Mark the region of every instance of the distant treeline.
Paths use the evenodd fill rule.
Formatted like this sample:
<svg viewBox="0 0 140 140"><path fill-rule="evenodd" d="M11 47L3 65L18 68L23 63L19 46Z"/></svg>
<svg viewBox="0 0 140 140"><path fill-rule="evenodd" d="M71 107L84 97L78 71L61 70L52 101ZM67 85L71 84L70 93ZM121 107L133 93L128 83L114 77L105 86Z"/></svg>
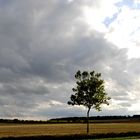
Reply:
<svg viewBox="0 0 140 140"><path fill-rule="evenodd" d="M92 116L89 118L90 122L120 122L135 121L140 121L140 115L135 115L131 116ZM51 119L47 122L57 123L62 122L74 123L83 122L83 123L87 121L87 118L85 117L68 117L64 118L59 118Z"/></svg>
<svg viewBox="0 0 140 140"><path fill-rule="evenodd" d="M38 124L53 123L84 123L88 120L87 119L86 117L67 117L65 118L56 118L44 121L45 120L38 120L40 121L34 120L27 120L11 119L0 119L0 123L15 123L30 124ZM107 122L129 122L131 121L138 122L136 121L140 122L140 115L134 115L132 116L92 116L89 118L90 122L98 122L96 123L100 122L98 123L102 122L100 123Z"/></svg>
<svg viewBox="0 0 140 140"><path fill-rule="evenodd" d="M0 123L16 123L29 124L43 124L48 122L46 121L39 120L41 121L33 120L26 120L12 119L0 119Z"/></svg>

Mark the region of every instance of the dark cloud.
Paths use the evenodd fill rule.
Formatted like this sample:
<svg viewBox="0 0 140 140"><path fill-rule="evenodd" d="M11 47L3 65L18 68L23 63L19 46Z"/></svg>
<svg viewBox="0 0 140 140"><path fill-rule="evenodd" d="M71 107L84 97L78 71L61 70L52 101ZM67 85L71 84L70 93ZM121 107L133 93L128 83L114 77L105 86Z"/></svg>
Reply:
<svg viewBox="0 0 140 140"><path fill-rule="evenodd" d="M119 101L125 101L121 103L122 107L130 106L131 102L129 94L137 81L136 78L139 74L139 59L129 60L126 55L127 51L126 49L119 49L115 46L105 40L104 35L95 31L89 32L89 28L82 18L82 6L86 3L83 1L77 1L69 2L65 0L59 1L55 0L39 1L30 0L28 1L20 1L16 0L12 1L6 1L1 0L0 3L0 67L0 117L12 117L27 118L43 116L50 117L83 115L83 110L80 112L76 111L81 108L69 108L66 103L71 93L71 89L74 84L74 75L77 70L95 70L101 72L105 81L112 81L117 90L113 89L107 89L114 100ZM63 104L58 105L48 104L52 100L57 101ZM120 109L114 111L114 112L120 114L125 108ZM43 105L46 101L46 109ZM49 106L49 110L47 107L47 103ZM107 114L107 111L102 113ZM127 114L127 108L126 109Z"/></svg>

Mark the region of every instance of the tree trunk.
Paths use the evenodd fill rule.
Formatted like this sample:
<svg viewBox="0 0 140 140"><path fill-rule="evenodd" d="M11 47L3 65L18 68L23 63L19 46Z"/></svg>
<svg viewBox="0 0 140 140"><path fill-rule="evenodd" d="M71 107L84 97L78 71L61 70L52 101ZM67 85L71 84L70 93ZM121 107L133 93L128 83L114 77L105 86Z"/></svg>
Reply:
<svg viewBox="0 0 140 140"><path fill-rule="evenodd" d="M89 132L89 116L90 108L88 108L87 115L87 135Z"/></svg>

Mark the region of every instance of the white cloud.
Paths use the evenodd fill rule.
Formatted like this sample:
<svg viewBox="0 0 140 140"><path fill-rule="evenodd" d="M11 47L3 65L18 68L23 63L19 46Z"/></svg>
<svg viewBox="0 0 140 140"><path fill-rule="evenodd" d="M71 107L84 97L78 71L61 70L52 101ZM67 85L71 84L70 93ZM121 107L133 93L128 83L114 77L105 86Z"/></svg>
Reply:
<svg viewBox="0 0 140 140"><path fill-rule="evenodd" d="M134 2L136 5L140 3L140 0L134 0Z"/></svg>
<svg viewBox="0 0 140 140"><path fill-rule="evenodd" d="M107 35L106 33L106 38L111 42L113 43L120 48L128 48L128 57L131 58L136 58L140 57L140 43L139 39L140 35L140 11L139 9L135 9L131 7L126 6L122 6L120 9L120 11L116 19L109 25L109 29Z"/></svg>
<svg viewBox="0 0 140 140"><path fill-rule="evenodd" d="M85 5L83 8L84 20L89 26L90 30L92 30L93 29L103 33L107 32L107 29L104 23L103 23L106 18L109 17L107 18L112 18L114 14L118 13L119 10L115 4L121 0L113 0L115 1L110 0L106 1L105 0L101 0L99 1L90 1L89 5Z"/></svg>

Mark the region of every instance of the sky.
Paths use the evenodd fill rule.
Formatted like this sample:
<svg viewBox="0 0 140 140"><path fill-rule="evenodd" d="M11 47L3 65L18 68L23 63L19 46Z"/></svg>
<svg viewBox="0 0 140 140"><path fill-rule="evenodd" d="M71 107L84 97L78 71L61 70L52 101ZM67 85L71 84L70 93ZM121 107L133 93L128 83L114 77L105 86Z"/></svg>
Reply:
<svg viewBox="0 0 140 140"><path fill-rule="evenodd" d="M140 114L140 39L140 0L19 0L0 0L0 118L10 118L27 119L46 120L51 118L81 116L86 116L87 109L82 106L71 106L67 105L67 101L70 99L70 95L73 94L72 89L75 85L74 75L78 70L85 71L83 70L90 71L94 70L101 73L105 83L105 87L106 91L111 98L109 106L102 105L102 111L98 112L92 109L90 113L91 116L106 115L129 115Z"/></svg>

